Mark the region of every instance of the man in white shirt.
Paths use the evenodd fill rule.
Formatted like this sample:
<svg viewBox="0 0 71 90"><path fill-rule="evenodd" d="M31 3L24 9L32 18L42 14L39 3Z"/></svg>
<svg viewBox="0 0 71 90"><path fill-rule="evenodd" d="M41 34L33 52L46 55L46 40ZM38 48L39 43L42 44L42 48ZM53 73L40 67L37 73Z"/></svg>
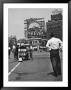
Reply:
<svg viewBox="0 0 71 90"><path fill-rule="evenodd" d="M15 49L15 45L13 45L13 49Z"/></svg>
<svg viewBox="0 0 71 90"><path fill-rule="evenodd" d="M48 46L50 53L50 57L53 69L54 73L55 76L59 76L57 75L61 74L61 66L59 53L59 49L63 48L62 47L62 42L59 38L55 38L53 33L51 33L50 37L51 35L51 37L48 41L46 45L47 48Z"/></svg>
<svg viewBox="0 0 71 90"><path fill-rule="evenodd" d="M14 44L12 48L13 48L14 59L16 56L15 54L16 50L16 46Z"/></svg>
<svg viewBox="0 0 71 90"><path fill-rule="evenodd" d="M18 57L18 45L16 43L14 46L13 44L13 49L14 57L17 61Z"/></svg>

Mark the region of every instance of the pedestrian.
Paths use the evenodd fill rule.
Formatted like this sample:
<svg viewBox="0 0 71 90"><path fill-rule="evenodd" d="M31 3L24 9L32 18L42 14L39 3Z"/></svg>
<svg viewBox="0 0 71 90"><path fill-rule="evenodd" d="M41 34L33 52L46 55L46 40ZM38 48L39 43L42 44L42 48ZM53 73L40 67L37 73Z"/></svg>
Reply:
<svg viewBox="0 0 71 90"><path fill-rule="evenodd" d="M19 48L17 44L13 46L14 52L14 58L18 60L18 48Z"/></svg>
<svg viewBox="0 0 71 90"><path fill-rule="evenodd" d="M30 46L30 57L33 61L32 52L32 46Z"/></svg>
<svg viewBox="0 0 71 90"><path fill-rule="evenodd" d="M30 58L30 51L28 45L26 48L27 51L26 52L27 54L25 58L27 59L25 60L29 60Z"/></svg>
<svg viewBox="0 0 71 90"><path fill-rule="evenodd" d="M50 53L50 57L53 69L55 77L56 76L61 75L61 65L59 53L59 49L63 48L62 47L62 41L58 38L55 37L53 33L51 33L50 38L47 43L46 46L47 47L49 48Z"/></svg>
<svg viewBox="0 0 71 90"><path fill-rule="evenodd" d="M14 59L15 57L16 59L16 54L15 56L16 50L16 46L14 44L12 48L13 48Z"/></svg>
<svg viewBox="0 0 71 90"><path fill-rule="evenodd" d="M16 45L15 53L15 57L18 61L18 47L19 49L18 45Z"/></svg>
<svg viewBox="0 0 71 90"><path fill-rule="evenodd" d="M9 58L10 60L10 56L11 50L10 45L8 48Z"/></svg>

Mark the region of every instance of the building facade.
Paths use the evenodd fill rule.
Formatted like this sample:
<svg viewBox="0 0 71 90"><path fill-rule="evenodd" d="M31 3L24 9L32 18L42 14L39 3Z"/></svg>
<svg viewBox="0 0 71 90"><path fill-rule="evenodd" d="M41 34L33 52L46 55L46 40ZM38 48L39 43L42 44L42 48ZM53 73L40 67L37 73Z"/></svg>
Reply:
<svg viewBox="0 0 71 90"><path fill-rule="evenodd" d="M51 20L46 23L47 32L47 36L48 40L50 37L50 33L53 32L56 37L61 39L62 41L63 39L63 35L62 37L63 32L62 29L63 31L62 22L62 14L61 13L57 13L59 14L51 15Z"/></svg>
<svg viewBox="0 0 71 90"><path fill-rule="evenodd" d="M25 21L26 26L25 30L26 28L25 33L25 37L29 40L31 45L34 46L35 46L39 47L39 45L44 46L45 44L46 39L45 41L46 37L45 26L45 23L44 18L32 18L25 20L26 22Z"/></svg>

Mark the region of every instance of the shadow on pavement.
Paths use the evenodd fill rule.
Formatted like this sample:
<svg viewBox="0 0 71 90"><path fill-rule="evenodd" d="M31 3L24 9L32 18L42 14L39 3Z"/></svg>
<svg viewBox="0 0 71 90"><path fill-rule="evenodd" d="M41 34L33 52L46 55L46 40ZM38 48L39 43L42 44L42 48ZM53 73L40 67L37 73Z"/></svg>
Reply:
<svg viewBox="0 0 71 90"><path fill-rule="evenodd" d="M50 73L47 74L50 75L57 77L57 76L54 72L50 72Z"/></svg>
<svg viewBox="0 0 71 90"><path fill-rule="evenodd" d="M61 74L57 75L53 72L49 72L51 73L48 73L48 75L51 75L55 77L57 79L54 81L62 81L62 75Z"/></svg>

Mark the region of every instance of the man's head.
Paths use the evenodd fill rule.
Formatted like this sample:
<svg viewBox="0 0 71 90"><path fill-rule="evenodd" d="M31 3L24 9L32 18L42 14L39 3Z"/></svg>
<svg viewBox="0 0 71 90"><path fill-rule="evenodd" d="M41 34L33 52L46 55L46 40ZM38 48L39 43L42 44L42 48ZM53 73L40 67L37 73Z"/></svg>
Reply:
<svg viewBox="0 0 71 90"><path fill-rule="evenodd" d="M50 38L54 37L54 34L52 33L50 33Z"/></svg>

